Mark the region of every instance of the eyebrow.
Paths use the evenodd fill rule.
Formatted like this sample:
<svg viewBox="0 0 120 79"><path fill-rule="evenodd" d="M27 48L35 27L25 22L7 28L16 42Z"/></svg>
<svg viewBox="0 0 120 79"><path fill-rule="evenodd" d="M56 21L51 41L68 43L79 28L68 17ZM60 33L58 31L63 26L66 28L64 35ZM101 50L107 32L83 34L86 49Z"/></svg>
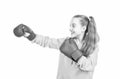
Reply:
<svg viewBox="0 0 120 79"><path fill-rule="evenodd" d="M72 27L75 27L76 24L74 23L72 23Z"/></svg>

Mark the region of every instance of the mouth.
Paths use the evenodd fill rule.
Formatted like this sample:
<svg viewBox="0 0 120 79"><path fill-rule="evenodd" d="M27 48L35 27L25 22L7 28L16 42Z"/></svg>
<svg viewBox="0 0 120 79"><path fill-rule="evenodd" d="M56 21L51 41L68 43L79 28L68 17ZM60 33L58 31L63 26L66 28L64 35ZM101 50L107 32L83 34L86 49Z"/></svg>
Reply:
<svg viewBox="0 0 120 79"><path fill-rule="evenodd" d="M74 34L76 32L71 32L71 34Z"/></svg>

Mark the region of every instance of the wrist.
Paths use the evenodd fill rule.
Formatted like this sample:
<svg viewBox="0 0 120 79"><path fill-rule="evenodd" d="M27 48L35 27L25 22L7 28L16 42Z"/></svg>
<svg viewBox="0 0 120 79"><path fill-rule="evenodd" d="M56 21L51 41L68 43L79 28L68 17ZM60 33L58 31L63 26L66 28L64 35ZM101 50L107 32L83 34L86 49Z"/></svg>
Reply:
<svg viewBox="0 0 120 79"><path fill-rule="evenodd" d="M29 39L27 40L33 41L31 40L35 39L36 35L35 33L31 33L27 38Z"/></svg>
<svg viewBox="0 0 120 79"><path fill-rule="evenodd" d="M24 38L25 36L28 40L33 41L31 40L35 39L36 35L35 33L27 33L27 31L24 35Z"/></svg>
<svg viewBox="0 0 120 79"><path fill-rule="evenodd" d="M30 33L25 32L23 36L27 38L28 36L29 38Z"/></svg>

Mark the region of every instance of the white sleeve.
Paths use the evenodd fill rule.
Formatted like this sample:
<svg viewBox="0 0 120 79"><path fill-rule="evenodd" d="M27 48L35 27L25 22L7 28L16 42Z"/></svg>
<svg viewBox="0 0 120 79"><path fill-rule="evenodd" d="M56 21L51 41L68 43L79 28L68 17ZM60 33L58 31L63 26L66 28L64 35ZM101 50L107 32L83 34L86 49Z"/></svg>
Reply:
<svg viewBox="0 0 120 79"><path fill-rule="evenodd" d="M66 38L58 38L58 39L47 37L49 36L37 35L36 34L36 38L31 42L41 45L40 46L52 48L56 49L60 49L59 48L65 39Z"/></svg>
<svg viewBox="0 0 120 79"><path fill-rule="evenodd" d="M79 60L78 63L79 68L84 71L94 71L94 69L97 63L98 53L99 50L97 45L94 51L90 56L89 54L89 57L82 56Z"/></svg>

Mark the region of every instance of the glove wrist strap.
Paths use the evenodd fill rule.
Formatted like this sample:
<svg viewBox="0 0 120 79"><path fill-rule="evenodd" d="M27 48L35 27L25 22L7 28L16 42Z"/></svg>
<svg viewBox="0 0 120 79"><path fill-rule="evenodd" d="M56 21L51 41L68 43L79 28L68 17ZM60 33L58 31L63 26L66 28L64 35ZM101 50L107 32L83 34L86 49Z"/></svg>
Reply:
<svg viewBox="0 0 120 79"><path fill-rule="evenodd" d="M34 38L35 40L36 34L32 33L27 37L28 39L28 40L32 41Z"/></svg>
<svg viewBox="0 0 120 79"><path fill-rule="evenodd" d="M73 60L76 62L78 62L78 61L81 57L82 56L82 52L78 50L77 50L71 55Z"/></svg>

